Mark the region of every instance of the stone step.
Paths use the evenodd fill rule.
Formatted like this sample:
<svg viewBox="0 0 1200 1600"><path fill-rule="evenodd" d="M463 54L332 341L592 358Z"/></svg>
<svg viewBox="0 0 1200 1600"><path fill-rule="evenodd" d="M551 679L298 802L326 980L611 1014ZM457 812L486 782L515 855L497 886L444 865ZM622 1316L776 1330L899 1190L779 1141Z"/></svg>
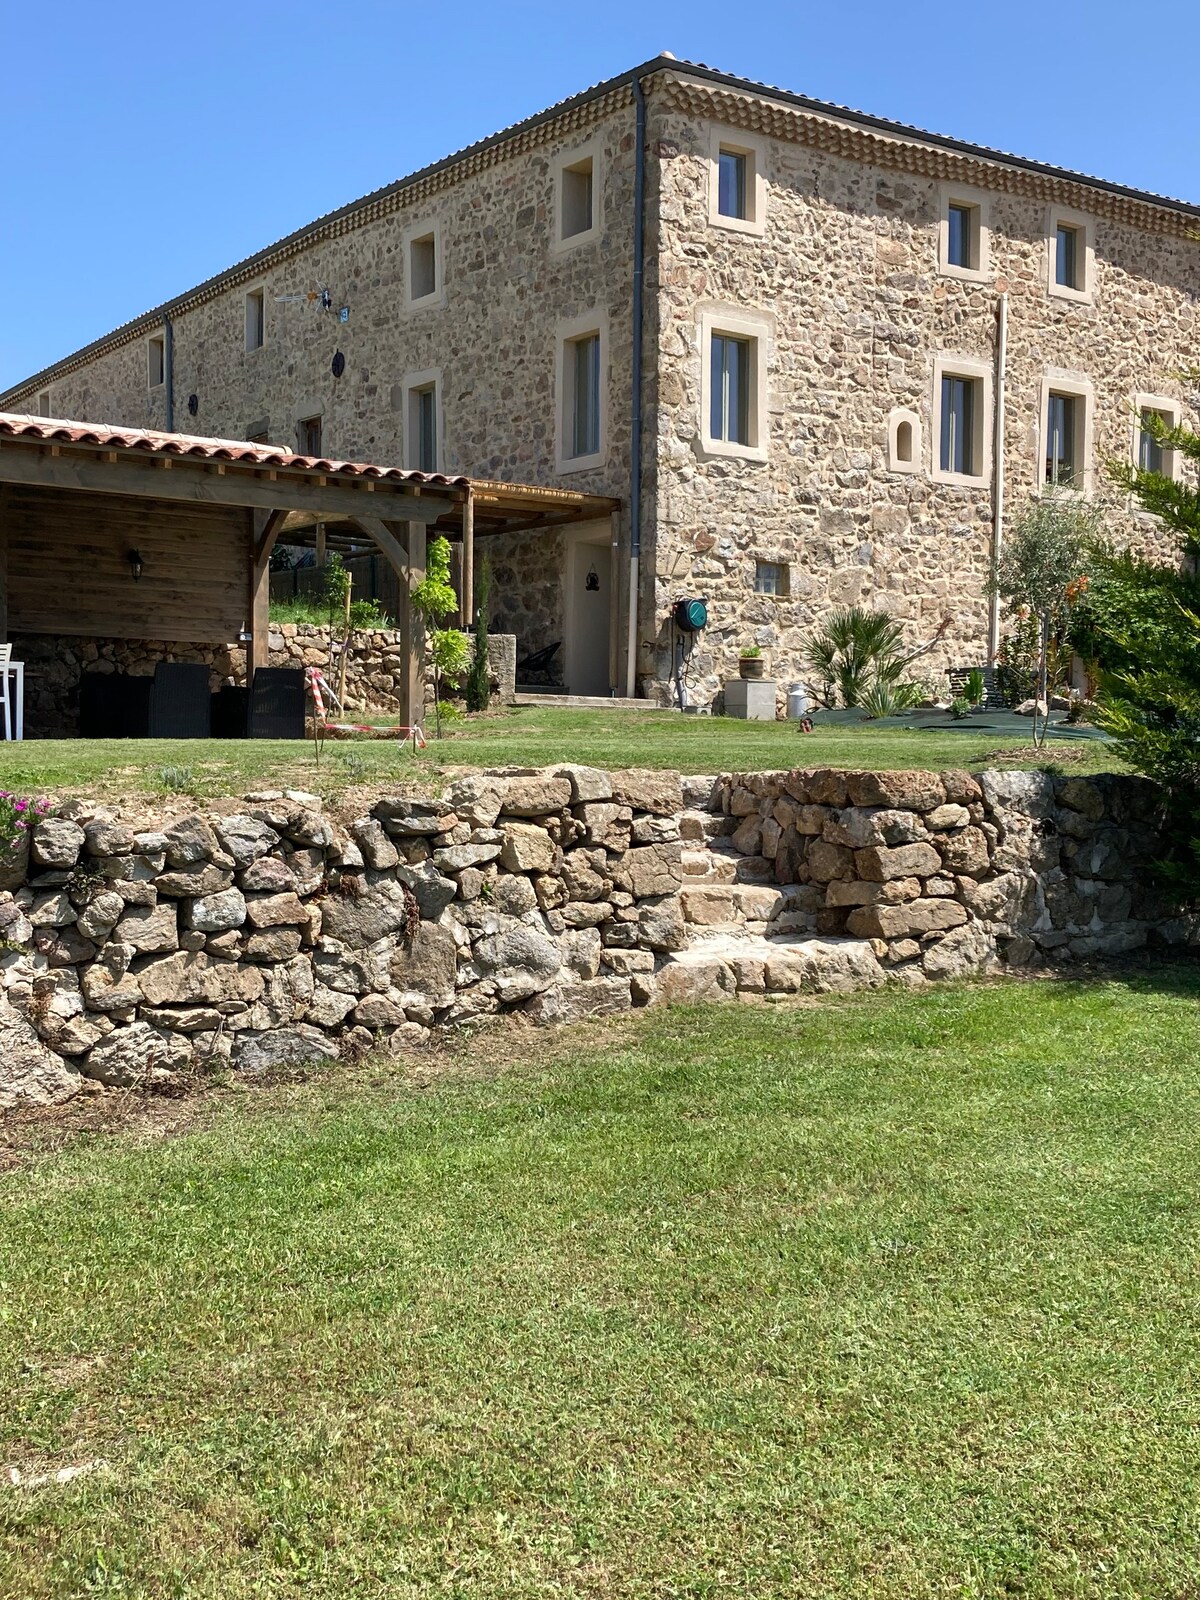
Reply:
<svg viewBox="0 0 1200 1600"><path fill-rule="evenodd" d="M682 812L679 821L681 837L688 843L707 841L724 835L726 819L722 815L700 810L690 809Z"/></svg>
<svg viewBox="0 0 1200 1600"><path fill-rule="evenodd" d="M682 853L682 868L685 884L706 882L717 883L734 883L736 879L737 864L735 859L705 850L685 849Z"/></svg>
<svg viewBox="0 0 1200 1600"><path fill-rule="evenodd" d="M659 997L678 1003L694 1003L743 997L769 998L801 993L849 992L886 983L889 975L879 964L869 940L804 936L747 937L734 932L704 939L669 957L657 976Z"/></svg>
<svg viewBox="0 0 1200 1600"><path fill-rule="evenodd" d="M680 895L685 923L701 925L747 922L767 922L782 908L787 897L785 889L773 886L733 883L708 882L693 884L686 880Z"/></svg>

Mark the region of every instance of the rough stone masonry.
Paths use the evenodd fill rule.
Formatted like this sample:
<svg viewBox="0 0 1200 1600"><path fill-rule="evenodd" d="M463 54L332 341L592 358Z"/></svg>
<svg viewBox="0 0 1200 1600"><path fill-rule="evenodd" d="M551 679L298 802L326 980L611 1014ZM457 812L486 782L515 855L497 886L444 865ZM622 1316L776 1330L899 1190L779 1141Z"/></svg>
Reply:
<svg viewBox="0 0 1200 1600"><path fill-rule="evenodd" d="M1159 846L1156 790L1137 778L1054 779L1044 774L803 771L681 779L677 773L564 766L543 771L508 768L456 780L442 797L395 795L344 827L305 792L262 791L166 822L74 799L34 826L0 893L0 1108L67 1099L87 1082L126 1087L216 1065L251 1074L374 1048L403 1053L444 1025L516 1010L540 1024L623 1012L655 1002L822 991L995 972L1035 962L1129 951L1154 938L1190 942L1194 929L1154 887L1150 868Z"/></svg>

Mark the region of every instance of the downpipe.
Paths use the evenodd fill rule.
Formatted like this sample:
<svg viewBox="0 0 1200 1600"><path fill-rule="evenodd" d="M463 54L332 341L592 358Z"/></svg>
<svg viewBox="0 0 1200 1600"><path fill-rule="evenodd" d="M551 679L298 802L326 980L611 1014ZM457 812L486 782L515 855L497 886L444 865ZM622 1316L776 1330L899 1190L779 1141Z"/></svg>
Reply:
<svg viewBox="0 0 1200 1600"><path fill-rule="evenodd" d="M995 588L1003 547L1003 527L1005 484L1005 457L1004 453L1008 308L1008 292L1004 291L999 294L996 313L997 321L993 457L993 529L991 563L991 587L989 597L988 659L991 666L996 666L1000 645L1000 598Z"/></svg>
<svg viewBox="0 0 1200 1600"><path fill-rule="evenodd" d="M633 256L632 358L629 587L625 674L627 696L633 698L636 692L638 608L641 529L643 420L642 415L643 361L644 247L646 104L643 82L640 77L634 80L635 116L635 166Z"/></svg>

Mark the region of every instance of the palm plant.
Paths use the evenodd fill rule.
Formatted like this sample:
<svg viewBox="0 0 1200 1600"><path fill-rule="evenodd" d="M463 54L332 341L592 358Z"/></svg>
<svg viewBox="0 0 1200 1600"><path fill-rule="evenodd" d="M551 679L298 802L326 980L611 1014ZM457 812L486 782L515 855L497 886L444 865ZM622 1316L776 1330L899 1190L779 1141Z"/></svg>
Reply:
<svg viewBox="0 0 1200 1600"><path fill-rule="evenodd" d="M855 606L831 614L805 644L803 659L819 685L814 692L824 705L833 706L839 697L846 708L859 706L872 683L896 685L913 654L902 656L903 626L888 614Z"/></svg>

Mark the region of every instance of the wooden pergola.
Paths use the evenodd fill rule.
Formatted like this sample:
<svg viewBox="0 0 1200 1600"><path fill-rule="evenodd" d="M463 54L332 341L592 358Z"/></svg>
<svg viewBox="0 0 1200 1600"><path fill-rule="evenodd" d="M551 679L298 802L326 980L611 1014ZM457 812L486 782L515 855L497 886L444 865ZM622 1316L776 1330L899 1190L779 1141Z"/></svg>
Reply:
<svg viewBox="0 0 1200 1600"><path fill-rule="evenodd" d="M603 497L302 456L266 446L0 412L0 637L14 632L211 644L245 643L248 673L267 663L270 557L276 543L374 544L394 569L403 597L424 579L429 530L461 542L461 616L471 622L475 536L612 516L618 503ZM406 667L397 691L402 723L418 721L424 693L421 637L404 603L398 618Z"/></svg>

